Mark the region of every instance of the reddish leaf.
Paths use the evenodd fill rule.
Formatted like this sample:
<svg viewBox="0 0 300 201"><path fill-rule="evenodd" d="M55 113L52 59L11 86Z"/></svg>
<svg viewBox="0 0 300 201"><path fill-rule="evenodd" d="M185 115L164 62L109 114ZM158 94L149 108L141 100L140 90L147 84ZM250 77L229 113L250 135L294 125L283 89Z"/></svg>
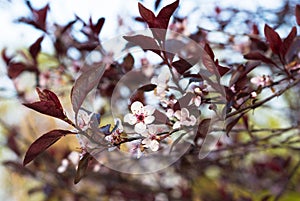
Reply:
<svg viewBox="0 0 300 201"><path fill-rule="evenodd" d="M96 66L82 73L77 80L76 80L71 92L71 101L73 109L75 113L75 117L77 120L77 115L80 108L86 97L91 90L98 85L102 76L105 71L105 66Z"/></svg>
<svg viewBox="0 0 300 201"><path fill-rule="evenodd" d="M296 5L295 11L296 21L299 26L300 26L300 5L298 5L300 4Z"/></svg>
<svg viewBox="0 0 300 201"><path fill-rule="evenodd" d="M65 120L66 117L62 109L56 108L56 105L51 101L38 101L40 102L28 103L24 103L23 105L27 107L43 114L58 118L64 120Z"/></svg>
<svg viewBox="0 0 300 201"><path fill-rule="evenodd" d="M66 123L71 123L70 121L65 114L61 104L57 96L51 91L46 89L42 91L41 92L39 88L36 89L40 99L40 101L31 103L24 103L23 105L27 107L43 114L48 115L53 117L58 118L62 120L68 122Z"/></svg>
<svg viewBox="0 0 300 201"><path fill-rule="evenodd" d="M162 8L156 18L154 14L151 10L150 10L145 7L140 3L138 4L139 10L140 13L142 17L146 22L148 24L149 28L154 28L152 31L155 37L159 40L160 40L164 41L166 32L166 30L168 27L169 21L171 16L178 6L179 4L179 0L176 0L176 1ZM157 30L157 29L161 29L162 30Z"/></svg>
<svg viewBox="0 0 300 201"><path fill-rule="evenodd" d="M296 27L293 27L287 37L283 40L283 44L281 48L282 57L285 57L286 54L291 45L297 34L297 30Z"/></svg>
<svg viewBox="0 0 300 201"><path fill-rule="evenodd" d="M89 153L85 153L83 157L81 158L83 159L80 159L76 173L75 179L74 180L74 184L76 184L85 176L86 172L89 162L92 158L92 157Z"/></svg>
<svg viewBox="0 0 300 201"><path fill-rule="evenodd" d="M41 101L48 101L53 102L58 109L63 109L61 104L58 98L55 93L47 89L44 89L42 92L38 87L36 90L38 94Z"/></svg>
<svg viewBox="0 0 300 201"><path fill-rule="evenodd" d="M40 154L56 142L62 137L68 134L76 134L72 132L67 130L53 130L45 134L40 137L35 141L31 144L25 155L25 157L23 161L23 166L24 166L33 160Z"/></svg>
<svg viewBox="0 0 300 201"><path fill-rule="evenodd" d="M35 27L38 29L42 30L42 31L46 32L46 22L47 12L49 8L49 6L48 4L43 8L39 10L32 8L30 1L26 1L27 5L30 9L32 13L32 19L24 18L19 19L20 22L22 22L33 25Z"/></svg>
<svg viewBox="0 0 300 201"><path fill-rule="evenodd" d="M19 76L22 72L26 70L27 67L26 67L24 63L19 62L17 63L10 63L8 67L8 76L12 79L13 79Z"/></svg>
<svg viewBox="0 0 300 201"><path fill-rule="evenodd" d="M265 56L261 53L257 51L253 51L255 52L251 52L245 55L244 56L245 59L252 60L258 60L268 64L271 64L277 67L279 66L269 58Z"/></svg>
<svg viewBox="0 0 300 201"><path fill-rule="evenodd" d="M160 57L160 48L157 43L153 38L147 36L141 35L136 35L134 36L123 36L124 39L139 46L144 50L149 50L159 55Z"/></svg>
<svg viewBox="0 0 300 201"><path fill-rule="evenodd" d="M268 42L269 42L270 47L273 52L273 53L278 54L280 53L280 48L282 44L282 41L280 37L277 32L266 24L264 28L264 33Z"/></svg>
<svg viewBox="0 0 300 201"><path fill-rule="evenodd" d="M41 48L41 43L44 37L45 36L43 36L39 37L29 48L29 51L33 59L36 60L37 54L40 52Z"/></svg>

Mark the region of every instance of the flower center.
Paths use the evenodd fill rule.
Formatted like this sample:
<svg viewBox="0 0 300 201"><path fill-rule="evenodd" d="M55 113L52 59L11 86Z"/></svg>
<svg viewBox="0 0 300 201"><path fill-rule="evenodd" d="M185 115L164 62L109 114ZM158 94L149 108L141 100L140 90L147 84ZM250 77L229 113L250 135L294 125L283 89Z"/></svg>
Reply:
<svg viewBox="0 0 300 201"><path fill-rule="evenodd" d="M144 116L143 114L140 114L136 116L138 121L139 122L143 122L145 117Z"/></svg>

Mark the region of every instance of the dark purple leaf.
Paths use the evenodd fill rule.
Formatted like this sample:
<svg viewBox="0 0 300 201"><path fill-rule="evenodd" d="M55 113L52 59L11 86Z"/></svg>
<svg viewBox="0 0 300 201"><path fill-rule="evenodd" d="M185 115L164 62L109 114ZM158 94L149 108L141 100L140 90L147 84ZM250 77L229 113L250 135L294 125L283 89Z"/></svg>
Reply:
<svg viewBox="0 0 300 201"><path fill-rule="evenodd" d="M26 1L27 5L30 9L32 13L32 19L28 18L22 18L18 20L21 22L22 22L33 25L35 27L38 29L42 30L42 31L46 32L46 22L47 12L49 9L49 5L47 4L46 6L39 10L32 8L30 1Z"/></svg>
<svg viewBox="0 0 300 201"><path fill-rule="evenodd" d="M146 92L154 90L157 86L158 85L152 84L149 84L145 85L139 88L138 90L140 90Z"/></svg>
<svg viewBox="0 0 300 201"><path fill-rule="evenodd" d="M10 168L13 171L19 174L27 176L31 176L34 177L35 175L35 173L27 168L23 166L23 165L18 162L10 160L5 160L7 161L3 161L2 163L6 168Z"/></svg>
<svg viewBox="0 0 300 201"><path fill-rule="evenodd" d="M274 53L279 55L281 46L282 45L282 41L280 37L276 31L266 24L264 28L264 33L268 42L269 42L270 47L273 52Z"/></svg>
<svg viewBox="0 0 300 201"><path fill-rule="evenodd" d="M91 29L93 32L94 33L97 35L99 35L99 34L101 31L105 21L105 18L102 18L98 19L97 23L95 25L92 23L92 19L90 17L90 25Z"/></svg>
<svg viewBox="0 0 300 201"><path fill-rule="evenodd" d="M195 63L191 63L186 60L182 59L180 59L172 63L172 65L176 70L179 74L183 74L184 73L191 68L194 64Z"/></svg>
<svg viewBox="0 0 300 201"><path fill-rule="evenodd" d="M210 45L206 43L204 47L204 49L208 55L209 55L212 60L214 60L215 56L210 46L208 46Z"/></svg>
<svg viewBox="0 0 300 201"><path fill-rule="evenodd" d="M147 36L141 35L136 35L134 36L123 36L124 39L141 47L144 51L149 50L155 53L160 56L160 48L157 43L153 38Z"/></svg>
<svg viewBox="0 0 300 201"><path fill-rule="evenodd" d="M167 29L168 28L168 24L171 17L174 12L177 8L179 4L179 0L177 0L171 4L168 5L162 8L157 16L157 22L156 22L158 27L154 27L152 28L156 28Z"/></svg>
<svg viewBox="0 0 300 201"><path fill-rule="evenodd" d="M291 45L295 38L297 34L297 30L296 27L293 27L287 37L283 40L283 44L281 48L282 56L283 57L285 57L286 54Z"/></svg>
<svg viewBox="0 0 300 201"><path fill-rule="evenodd" d="M140 3L138 3L138 6L139 12L142 18L146 21L150 28L154 28L149 25L151 25L155 23L155 20L156 18L153 12L145 7Z"/></svg>
<svg viewBox="0 0 300 201"><path fill-rule="evenodd" d="M24 166L33 160L40 154L56 142L62 137L68 134L76 134L72 132L67 130L53 130L45 134L40 137L35 141L31 144L25 155L25 157L23 161L23 166Z"/></svg>
<svg viewBox="0 0 300 201"><path fill-rule="evenodd" d="M219 65L218 59L216 59L215 63L217 67L218 72L220 75L221 76L222 76L227 73L230 69L230 68Z"/></svg>
<svg viewBox="0 0 300 201"><path fill-rule="evenodd" d="M233 127L237 124L239 120L243 115L242 113L241 115L240 115L237 117L232 117L226 120L226 135L229 136L229 134Z"/></svg>
<svg viewBox="0 0 300 201"><path fill-rule="evenodd" d="M279 66L269 58L265 56L261 53L257 51L253 51L255 52L251 52L245 55L244 56L245 59L252 60L258 60L268 64L271 64L277 67Z"/></svg>
<svg viewBox="0 0 300 201"><path fill-rule="evenodd" d="M295 11L296 21L299 27L300 25L300 5L298 5L300 4L296 5Z"/></svg>
<svg viewBox="0 0 300 201"><path fill-rule="evenodd" d="M29 48L29 51L33 59L36 60L36 58L41 49L41 43L44 37L45 36L43 36L39 37Z"/></svg>
<svg viewBox="0 0 300 201"><path fill-rule="evenodd" d="M56 105L51 101L38 101L40 102L28 103L24 103L23 105L27 107L43 114L58 118L64 120L66 119L66 117L62 109L56 108Z"/></svg>
<svg viewBox="0 0 300 201"><path fill-rule="evenodd" d="M83 157L80 159L76 173L75 179L74 180L74 184L76 184L85 176L86 172L89 162L92 158L92 157L89 153L85 153Z"/></svg>
<svg viewBox="0 0 300 201"><path fill-rule="evenodd" d="M36 90L41 101L49 101L54 103L56 107L57 108L62 110L63 109L61 104L56 94L53 92L47 89L45 89L42 91L38 88L36 88Z"/></svg>
<svg viewBox="0 0 300 201"><path fill-rule="evenodd" d="M98 85L101 78L106 69L104 65L102 66L97 66L90 69L82 73L77 80L76 80L71 92L71 101L73 109L75 113L75 117L77 120L77 115L80 108L86 97L91 90Z"/></svg>

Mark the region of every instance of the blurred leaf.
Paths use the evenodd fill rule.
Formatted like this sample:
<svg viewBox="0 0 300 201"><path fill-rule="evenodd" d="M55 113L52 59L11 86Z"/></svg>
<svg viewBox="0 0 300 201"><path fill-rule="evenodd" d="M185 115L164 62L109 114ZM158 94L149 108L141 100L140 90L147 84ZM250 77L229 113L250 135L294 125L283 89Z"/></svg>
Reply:
<svg viewBox="0 0 300 201"><path fill-rule="evenodd" d="M133 58L132 54L129 53L123 60L123 63L121 65L125 72L129 72L131 69L132 71L132 69L134 65L134 56Z"/></svg>
<svg viewBox="0 0 300 201"><path fill-rule="evenodd" d="M45 36L43 36L39 37L29 48L29 51L33 59L36 60L37 56L41 49L41 43L44 37Z"/></svg>
<svg viewBox="0 0 300 201"><path fill-rule="evenodd" d="M297 30L296 27L293 27L288 35L283 41L282 47L281 48L282 56L283 58L286 54L291 45L295 38L297 34Z"/></svg>
<svg viewBox="0 0 300 201"><path fill-rule="evenodd" d="M300 26L300 5L298 4L297 3L295 10L296 21L299 26Z"/></svg>
<svg viewBox="0 0 300 201"><path fill-rule="evenodd" d="M91 29L96 35L100 35L99 34L101 31L105 21L105 18L99 18L96 24L94 24L92 23L92 19L90 18L89 20Z"/></svg>
<svg viewBox="0 0 300 201"><path fill-rule="evenodd" d="M76 134L68 130L53 130L45 134L40 137L35 141L31 144L25 155L25 157L23 161L23 166L24 166L33 160L40 154L56 142L62 137L68 134Z"/></svg>
<svg viewBox="0 0 300 201"><path fill-rule="evenodd" d="M17 77L24 71L28 68L27 67L24 63L18 62L16 63L10 63L8 66L8 76L12 79L16 78Z"/></svg>
<svg viewBox="0 0 300 201"><path fill-rule="evenodd" d="M83 159L80 159L76 173L75 179L74 180L74 184L76 184L85 176L86 172L89 162L92 158L92 157L89 153L85 153L83 157L81 158Z"/></svg>

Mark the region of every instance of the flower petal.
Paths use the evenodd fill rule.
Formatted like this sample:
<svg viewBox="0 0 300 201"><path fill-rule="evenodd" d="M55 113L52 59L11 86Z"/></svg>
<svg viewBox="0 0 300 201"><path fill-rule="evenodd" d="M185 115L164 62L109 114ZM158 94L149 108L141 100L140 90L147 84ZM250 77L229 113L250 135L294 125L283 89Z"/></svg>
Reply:
<svg viewBox="0 0 300 201"><path fill-rule="evenodd" d="M146 124L151 124L155 119L155 117L153 116L148 116L144 118L145 125Z"/></svg>
<svg viewBox="0 0 300 201"><path fill-rule="evenodd" d="M201 102L201 98L202 97L198 96L194 99L194 103L198 108L200 106Z"/></svg>
<svg viewBox="0 0 300 201"><path fill-rule="evenodd" d="M178 121L174 123L173 128L173 129L177 129L181 127L181 125L180 121Z"/></svg>
<svg viewBox="0 0 300 201"><path fill-rule="evenodd" d="M182 108L181 111L181 119L185 119L189 117L189 112L186 108Z"/></svg>
<svg viewBox="0 0 300 201"><path fill-rule="evenodd" d="M155 109L154 107L150 105L147 105L143 108L146 116L151 115L154 113Z"/></svg>
<svg viewBox="0 0 300 201"><path fill-rule="evenodd" d="M134 128L135 132L140 133L138 134L144 133L144 132L146 129L146 125L144 123L140 122L136 124Z"/></svg>
<svg viewBox="0 0 300 201"><path fill-rule="evenodd" d="M157 133L157 127L154 125L149 125L148 128L148 133L152 135L158 134Z"/></svg>
<svg viewBox="0 0 300 201"><path fill-rule="evenodd" d="M131 114L126 114L124 117L124 122L126 122L130 124L131 125L135 124L137 121L137 119L135 115Z"/></svg>
<svg viewBox="0 0 300 201"><path fill-rule="evenodd" d="M134 101L136 102L132 103L131 108L131 110L133 114L141 114L141 112L142 112L144 107L142 103L138 101Z"/></svg>
<svg viewBox="0 0 300 201"><path fill-rule="evenodd" d="M151 140L149 147L152 151L157 151L159 148L159 142L156 140Z"/></svg>

